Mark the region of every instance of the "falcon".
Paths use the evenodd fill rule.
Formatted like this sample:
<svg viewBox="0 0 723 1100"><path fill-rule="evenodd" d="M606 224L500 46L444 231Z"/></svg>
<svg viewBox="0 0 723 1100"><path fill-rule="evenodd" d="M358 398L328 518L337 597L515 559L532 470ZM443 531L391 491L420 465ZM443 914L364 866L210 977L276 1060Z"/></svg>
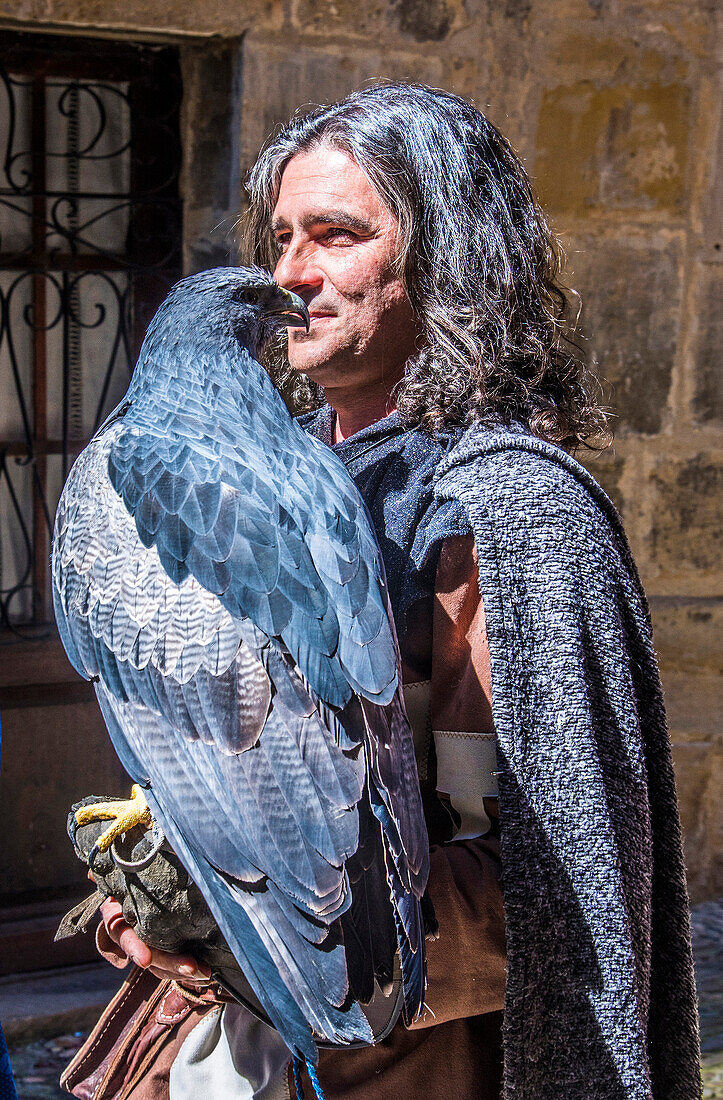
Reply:
<svg viewBox="0 0 723 1100"><path fill-rule="evenodd" d="M428 873L429 855L411 733L403 705L399 655L380 553L365 505L339 458L295 422L258 359L260 349L283 326L310 324L306 304L259 268L209 270L175 285L151 323L126 395L76 461L65 484L56 516L53 550L53 595L57 623L67 654L80 675L92 681L115 750L134 783L132 799L79 810L79 824L94 815L112 820L96 845L103 851L137 823L161 831L198 885L255 996L294 1054L316 1063L316 1041L347 1044L374 1039L362 1006L391 981L395 955L401 962L405 1019L412 1020L421 1009L425 985L424 924L421 903Z"/></svg>

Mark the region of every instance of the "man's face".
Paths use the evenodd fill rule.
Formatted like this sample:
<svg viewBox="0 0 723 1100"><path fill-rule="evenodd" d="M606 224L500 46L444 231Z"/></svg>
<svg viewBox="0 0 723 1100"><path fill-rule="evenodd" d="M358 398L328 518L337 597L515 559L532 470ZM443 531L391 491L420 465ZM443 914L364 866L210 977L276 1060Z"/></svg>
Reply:
<svg viewBox="0 0 723 1100"><path fill-rule="evenodd" d="M282 253L274 273L280 285L300 295L309 307L311 322L308 334L298 328L290 331L288 353L291 366L324 387L384 385L390 390L401 379L406 361L414 354L419 329L402 283L392 266L397 244L398 223L352 158L335 148L321 146L293 157L284 170L271 226Z"/></svg>

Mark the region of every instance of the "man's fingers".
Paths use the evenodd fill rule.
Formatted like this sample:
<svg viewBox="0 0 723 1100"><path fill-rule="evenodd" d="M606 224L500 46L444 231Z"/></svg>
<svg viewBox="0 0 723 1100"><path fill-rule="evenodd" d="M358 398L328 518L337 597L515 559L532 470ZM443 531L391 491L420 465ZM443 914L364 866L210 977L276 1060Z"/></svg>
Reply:
<svg viewBox="0 0 723 1100"><path fill-rule="evenodd" d="M210 980L211 973L209 968L201 964L190 955L177 955L154 949L152 953L152 959L149 965L156 969L165 971L167 975L177 980L206 981Z"/></svg>
<svg viewBox="0 0 723 1100"><path fill-rule="evenodd" d="M128 927L123 917L123 912L120 904L114 897L107 897L100 907L100 911L103 922L110 937L117 943L119 932L116 931L119 923L123 923L127 927Z"/></svg>
<svg viewBox="0 0 723 1100"><path fill-rule="evenodd" d="M143 943L131 927L123 921L123 925L119 922L115 930L119 932L117 942L121 948L135 964L141 967L147 967L151 964L153 952L147 945Z"/></svg>
<svg viewBox="0 0 723 1100"><path fill-rule="evenodd" d="M113 897L109 895L102 903L100 907L100 911L103 917L104 921L108 918L118 913L122 913L122 908L119 902Z"/></svg>
<svg viewBox="0 0 723 1100"><path fill-rule="evenodd" d="M137 935L124 918L122 908L115 898L110 897L102 903L100 910L106 929L111 940L119 946L122 952L137 965L143 967L149 966L152 960L152 951Z"/></svg>
<svg viewBox="0 0 723 1100"><path fill-rule="evenodd" d="M173 954L148 947L124 919L122 908L115 898L108 898L101 905L100 910L108 935L135 964L143 968L150 968L156 976L183 981L208 982L211 976L210 969L197 962L192 956Z"/></svg>

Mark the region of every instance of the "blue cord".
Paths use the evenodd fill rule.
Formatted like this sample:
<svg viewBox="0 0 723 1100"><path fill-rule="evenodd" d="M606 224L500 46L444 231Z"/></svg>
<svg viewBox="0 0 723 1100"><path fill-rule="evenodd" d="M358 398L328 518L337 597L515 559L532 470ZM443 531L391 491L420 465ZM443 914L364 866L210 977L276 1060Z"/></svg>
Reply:
<svg viewBox="0 0 723 1100"><path fill-rule="evenodd" d="M301 1060L294 1056L292 1059L292 1063L295 1089L297 1097L297 1100L304 1100L304 1093L301 1075Z"/></svg>
<svg viewBox="0 0 723 1100"><path fill-rule="evenodd" d="M304 1093L301 1075L302 1060L294 1056L292 1060L294 1083L298 1100L304 1100ZM305 1059L307 1071L313 1087L317 1100L326 1100L318 1078L316 1070L311 1060Z"/></svg>
<svg viewBox="0 0 723 1100"><path fill-rule="evenodd" d="M324 1094L319 1081L316 1070L312 1062L311 1063L307 1058L306 1063L307 1070L317 1098L317 1100L325 1100Z"/></svg>

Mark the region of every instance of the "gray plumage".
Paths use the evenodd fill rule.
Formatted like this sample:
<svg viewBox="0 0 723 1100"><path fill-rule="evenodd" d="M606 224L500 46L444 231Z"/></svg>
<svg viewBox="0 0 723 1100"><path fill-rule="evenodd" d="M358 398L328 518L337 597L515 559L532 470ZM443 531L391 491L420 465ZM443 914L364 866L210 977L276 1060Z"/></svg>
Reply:
<svg viewBox="0 0 723 1100"><path fill-rule="evenodd" d="M398 654L378 546L363 502L337 456L298 427L255 357L260 345L300 307L260 269L220 269L184 280L176 286L151 323L126 398L75 463L57 511L53 558L53 589L58 626L69 657L82 676L97 678L97 696L116 750L130 775L145 786L150 808L204 895L254 991L292 1050L316 1058L311 1034L339 1043L372 1037L357 1000L377 977L390 975L389 943L402 952L407 1014L417 1012L424 989L424 940L419 903L428 871L428 850L410 732L402 704ZM379 950L349 946L366 924L379 926ZM353 896L349 877L373 884L370 905Z"/></svg>

